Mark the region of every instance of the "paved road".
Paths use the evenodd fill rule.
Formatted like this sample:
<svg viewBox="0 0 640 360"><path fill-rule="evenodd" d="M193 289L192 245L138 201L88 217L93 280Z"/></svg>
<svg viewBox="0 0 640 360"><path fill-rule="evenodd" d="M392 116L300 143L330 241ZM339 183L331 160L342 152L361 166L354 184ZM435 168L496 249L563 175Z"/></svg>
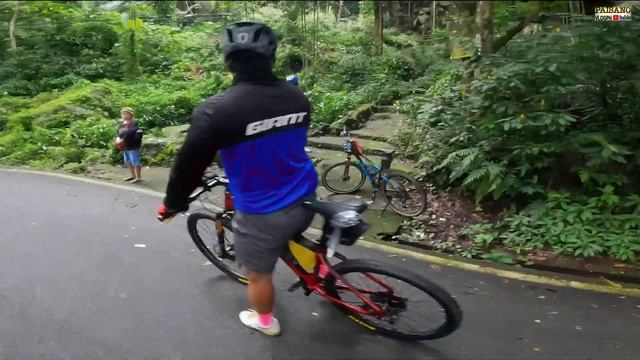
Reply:
<svg viewBox="0 0 640 360"><path fill-rule="evenodd" d="M293 276L281 270L277 278L279 293L277 312L285 331L280 338L267 338L244 328L237 319L237 313L245 306L244 289L224 277L195 251L186 233L184 217L165 225L155 222L154 211L158 199L147 195L71 180L38 175L0 171L0 359L455 359L559 359L606 359L637 358L640 353L640 299L561 288L553 288L449 268L437 268L420 261L398 257L359 247L345 249L347 254L356 257L383 258L427 275L453 293L465 311L465 322L460 330L448 338L423 343L402 343L369 334L340 315L338 311L317 297L283 291L293 282Z"/></svg>

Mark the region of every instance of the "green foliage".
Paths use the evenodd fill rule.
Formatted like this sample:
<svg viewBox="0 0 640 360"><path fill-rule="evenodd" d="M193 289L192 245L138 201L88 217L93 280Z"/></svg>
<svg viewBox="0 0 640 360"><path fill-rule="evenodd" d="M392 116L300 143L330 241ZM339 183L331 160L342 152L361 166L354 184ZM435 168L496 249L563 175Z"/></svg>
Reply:
<svg viewBox="0 0 640 360"><path fill-rule="evenodd" d="M415 115L415 120L397 141L405 147L405 154L418 159L432 171L432 175L443 185L458 185L474 194L478 202L490 194L494 200L503 197L537 199L548 189L582 188L588 191L603 185L626 185L627 191L633 191L633 181L640 173L638 153L633 151L640 140L640 105L636 99L640 93L637 85L628 79L638 76L637 62L640 58L640 41L629 34L634 31L604 25L596 31L593 22L574 27L574 35L556 31L536 36L537 46L514 41L508 55L487 56L475 63L473 79L464 82L462 70L446 70L435 76L424 94L416 95L405 103L404 109Z"/></svg>
<svg viewBox="0 0 640 360"><path fill-rule="evenodd" d="M624 261L634 261L640 252L640 199L639 195L620 196L615 193L613 187L609 185L601 188L599 196L574 198L565 192L550 192L545 201L539 201L534 203L520 213L507 216L498 227L498 235L505 245L520 252L549 247L553 248L560 253L581 256L609 255Z"/></svg>
<svg viewBox="0 0 640 360"><path fill-rule="evenodd" d="M171 166L174 160L176 154L179 149L179 145L172 143L163 148L158 154L149 161L149 165L164 166Z"/></svg>
<svg viewBox="0 0 640 360"><path fill-rule="evenodd" d="M12 114L8 116L8 122L10 127L21 126L25 131L30 131L36 126L48 128L57 128L67 126L76 118L81 117L114 115L119 110L113 109L113 105L110 101L111 89L102 84L82 83L71 88L59 96L49 101L44 102Z"/></svg>

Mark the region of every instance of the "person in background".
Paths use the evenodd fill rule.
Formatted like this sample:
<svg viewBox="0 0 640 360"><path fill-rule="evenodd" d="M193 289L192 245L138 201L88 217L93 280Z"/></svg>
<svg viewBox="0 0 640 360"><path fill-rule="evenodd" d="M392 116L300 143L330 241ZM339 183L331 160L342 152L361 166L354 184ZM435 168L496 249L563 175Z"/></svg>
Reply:
<svg viewBox="0 0 640 360"><path fill-rule="evenodd" d="M117 130L118 135L116 139L116 146L123 151L125 164L128 168L130 172L130 177L125 178L124 181L130 181L133 183L138 183L142 181L141 172L141 159L140 152L142 143L143 131L139 127L135 118L134 117L134 110L128 107L121 108L121 115L122 121Z"/></svg>
<svg viewBox="0 0 640 360"><path fill-rule="evenodd" d="M297 75L294 74L292 75L287 76L286 80L293 85L297 87L299 83L299 79Z"/></svg>

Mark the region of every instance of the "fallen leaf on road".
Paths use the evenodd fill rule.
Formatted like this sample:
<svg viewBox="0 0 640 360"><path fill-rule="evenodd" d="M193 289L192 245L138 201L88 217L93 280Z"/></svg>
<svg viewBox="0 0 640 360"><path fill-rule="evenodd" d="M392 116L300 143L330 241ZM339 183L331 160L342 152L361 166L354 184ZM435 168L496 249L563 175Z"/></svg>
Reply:
<svg viewBox="0 0 640 360"><path fill-rule="evenodd" d="M396 257L399 255L395 254L391 254L387 256L390 258Z"/></svg>
<svg viewBox="0 0 640 360"><path fill-rule="evenodd" d="M621 296L618 298L622 299L626 299L626 296Z"/></svg>
<svg viewBox="0 0 640 360"><path fill-rule="evenodd" d="M597 309L598 307L599 309L599 306L595 304L590 304L590 306Z"/></svg>
<svg viewBox="0 0 640 360"><path fill-rule="evenodd" d="M534 320L535 323L541 323L541 320Z"/></svg>
<svg viewBox="0 0 640 360"><path fill-rule="evenodd" d="M314 312L312 312L312 315L315 316L319 316L318 313Z"/></svg>
<svg viewBox="0 0 640 360"><path fill-rule="evenodd" d="M204 266L212 265L212 263L208 261L202 264Z"/></svg>
<svg viewBox="0 0 640 360"><path fill-rule="evenodd" d="M616 268L622 268L626 267L626 264L622 263L617 263L613 265Z"/></svg>
<svg viewBox="0 0 640 360"><path fill-rule="evenodd" d="M575 330L582 330L582 326L575 326Z"/></svg>
<svg viewBox="0 0 640 360"><path fill-rule="evenodd" d="M533 351L537 351L535 352L542 350L539 348L535 347L534 346Z"/></svg>
<svg viewBox="0 0 640 360"><path fill-rule="evenodd" d="M135 227L131 227L131 230L135 230L136 228Z"/></svg>
<svg viewBox="0 0 640 360"><path fill-rule="evenodd" d="M144 248L147 246L144 244L134 244L134 247L140 248Z"/></svg>
<svg viewBox="0 0 640 360"><path fill-rule="evenodd" d="M192 252L193 252L197 251L194 249L189 250Z"/></svg>
<svg viewBox="0 0 640 360"><path fill-rule="evenodd" d="M542 295L537 297L540 299L544 299L547 297L543 295Z"/></svg>

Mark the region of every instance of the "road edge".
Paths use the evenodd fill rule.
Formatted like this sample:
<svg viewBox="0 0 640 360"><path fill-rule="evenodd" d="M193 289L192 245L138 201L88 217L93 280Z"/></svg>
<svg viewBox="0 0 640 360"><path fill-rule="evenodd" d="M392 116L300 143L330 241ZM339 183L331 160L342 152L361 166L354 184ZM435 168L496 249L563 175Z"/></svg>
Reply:
<svg viewBox="0 0 640 360"><path fill-rule="evenodd" d="M468 271L488 274L502 278L553 286L626 296L640 297L640 288L634 287L626 287L621 284L606 280L607 285L590 282L562 279L549 276L532 274L524 271L508 270L499 267L490 262L481 265L466 261L462 258L451 256L437 256L426 250L418 251L401 247L382 244L371 240L363 239L357 243L359 246L401 256L405 256L428 263L456 268ZM135 192L163 199L164 194L156 191L138 187L116 184L110 182L79 176L47 171L4 167L0 167L0 171L32 174L55 177L114 188L122 190ZM584 279L594 279L588 277Z"/></svg>

